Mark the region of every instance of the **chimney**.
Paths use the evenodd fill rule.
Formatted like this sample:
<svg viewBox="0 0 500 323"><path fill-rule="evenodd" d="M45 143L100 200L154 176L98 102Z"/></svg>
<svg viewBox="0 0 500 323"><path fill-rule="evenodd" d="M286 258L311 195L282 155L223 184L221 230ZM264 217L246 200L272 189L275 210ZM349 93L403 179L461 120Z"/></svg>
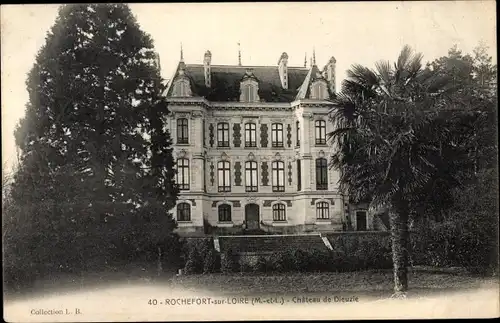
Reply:
<svg viewBox="0 0 500 323"><path fill-rule="evenodd" d="M287 68L288 56L286 52L283 52L279 60L278 65L279 74L281 82L283 89L288 89L288 73Z"/></svg>
<svg viewBox="0 0 500 323"><path fill-rule="evenodd" d="M207 50L204 55L204 72L205 82L205 86L209 88L211 87L211 52L208 50Z"/></svg>
<svg viewBox="0 0 500 323"><path fill-rule="evenodd" d="M336 59L332 56L325 67L325 71L326 77L330 89L334 94L336 85L335 86L336 81L335 74L336 63Z"/></svg>

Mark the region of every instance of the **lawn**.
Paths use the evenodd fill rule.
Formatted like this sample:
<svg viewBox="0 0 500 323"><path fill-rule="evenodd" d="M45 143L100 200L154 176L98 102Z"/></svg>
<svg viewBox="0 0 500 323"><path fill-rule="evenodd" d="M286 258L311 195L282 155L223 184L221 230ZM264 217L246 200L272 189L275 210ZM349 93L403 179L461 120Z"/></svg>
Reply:
<svg viewBox="0 0 500 323"><path fill-rule="evenodd" d="M201 290L220 293L226 295L239 295L278 294L282 295L311 293L318 294L326 294L334 292L349 292L360 293L369 297L383 298L391 296L393 285L392 270L370 270L366 271L337 273L297 273L275 274L249 274L237 273L228 275L220 274L198 275L189 275L176 277L169 280L169 284L173 287L192 291ZM485 278L473 276L462 272L449 272L425 269L417 269L410 271L409 277L410 295L421 296L426 294L475 289L496 283L495 278Z"/></svg>
<svg viewBox="0 0 500 323"><path fill-rule="evenodd" d="M412 270L409 277L410 289L407 302L395 302L389 298L392 293L392 274L390 270L374 270L344 273L297 273L275 274L217 274L155 277L154 273L139 269L138 273L97 273L76 277L67 276L38 282L35 289L5 300L4 317L9 321L40 321L60 322L69 320L76 321L165 321L292 319L296 320L365 318L492 317L498 314L498 278L487 278L475 277L462 272L445 272L434 270ZM206 305L166 306L166 299L189 299L202 297L216 299L236 299L252 299L272 296L286 299L285 306L277 304L243 304L214 306ZM327 297L359 297L359 303L329 303L301 304L294 302L296 298L323 299ZM83 314L78 316L32 316L33 309L72 309L79 308ZM150 304L152 299L159 301L157 307Z"/></svg>
<svg viewBox="0 0 500 323"><path fill-rule="evenodd" d="M332 272L322 273L263 273L204 274L175 276L171 274L166 274L161 277L157 277L154 268L145 269L138 266L124 271L114 271L87 273L82 275L60 275L47 279L37 281L35 285L20 292L4 295L9 298L28 297L35 294L47 294L56 293L63 290L67 291L92 289L107 286L116 286L127 284L159 285L167 289L182 290L189 292L201 291L226 295L258 295L275 294L286 295L300 293L328 294L334 292L350 292L361 293L367 297L386 298L392 294L393 282L392 270L372 270L336 273ZM498 283L495 278L482 277L471 275L462 270L454 270L435 268L419 268L409 270L409 279L410 295L417 295L474 289L484 286Z"/></svg>

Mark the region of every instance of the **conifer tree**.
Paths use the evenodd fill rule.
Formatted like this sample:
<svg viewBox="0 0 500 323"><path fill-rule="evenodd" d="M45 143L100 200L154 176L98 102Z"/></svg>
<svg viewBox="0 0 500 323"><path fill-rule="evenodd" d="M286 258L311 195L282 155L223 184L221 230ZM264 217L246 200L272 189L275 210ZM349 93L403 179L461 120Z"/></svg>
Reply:
<svg viewBox="0 0 500 323"><path fill-rule="evenodd" d="M12 197L19 209L18 213L24 220L25 246L17 252L29 252L37 263L52 263L60 266L88 263L89 257L95 256L108 259L117 255L116 249L127 253L125 247L140 251L162 243L171 236L175 223L168 211L175 205L177 190L173 182L174 171L170 135L164 127L163 118L168 112L163 96L164 88L152 39L140 29L128 6L121 4L77 4L60 6L58 17L37 57L26 84L29 94L25 117L20 122L16 130L16 142L22 151L21 161L12 189Z"/></svg>

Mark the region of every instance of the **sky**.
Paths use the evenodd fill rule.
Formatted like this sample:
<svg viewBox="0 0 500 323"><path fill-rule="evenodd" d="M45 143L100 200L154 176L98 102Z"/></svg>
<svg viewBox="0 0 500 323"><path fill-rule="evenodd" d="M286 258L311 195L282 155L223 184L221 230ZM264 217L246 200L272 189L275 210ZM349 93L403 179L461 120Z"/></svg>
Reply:
<svg viewBox="0 0 500 323"><path fill-rule="evenodd" d="M465 53L470 53L482 40L489 48L489 52L496 64L496 7L494 1L402 1L374 2L212 3L129 4L142 30L151 35L161 60L162 76L166 79L170 79L179 60L182 42L185 63L202 64L205 50L211 50L213 65L238 64L238 42L240 42L242 65L276 65L282 52L287 52L290 66L303 66L306 54L308 64L314 49L318 66L322 68L333 55L337 61L337 89L346 75L346 71L354 62L371 67L380 59L394 61L405 44L424 54L424 61L429 61L447 54L448 50L455 44ZM17 161L13 132L17 123L24 115L24 108L28 98L25 83L28 72L33 66L37 52L43 46L47 32L55 22L58 6L54 4L38 5L1 5L1 76L2 166L9 168Z"/></svg>

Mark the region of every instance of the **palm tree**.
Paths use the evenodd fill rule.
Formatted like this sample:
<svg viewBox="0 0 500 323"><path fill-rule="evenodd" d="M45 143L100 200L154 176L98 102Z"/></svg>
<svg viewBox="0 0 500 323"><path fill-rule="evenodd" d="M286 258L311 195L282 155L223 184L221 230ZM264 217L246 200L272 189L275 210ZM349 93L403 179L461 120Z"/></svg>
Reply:
<svg viewBox="0 0 500 323"><path fill-rule="evenodd" d="M389 212L394 270L394 296L405 296L408 286L407 272L409 237L409 219L418 205L430 194L429 190L438 183L444 188L451 187L458 184L455 171L444 171L464 168L462 146L454 144L454 130L461 119L459 111L450 103L450 93L455 90L449 80L422 66L422 54L414 52L409 46L404 46L396 62L392 65L387 61L376 62L374 70L360 65L354 65L347 72L348 78L343 82L342 91L332 99L333 107L330 112L330 119L336 129L328 135L333 148L330 165L340 170L340 188L356 203L367 199L371 201L370 209L384 209Z"/></svg>

